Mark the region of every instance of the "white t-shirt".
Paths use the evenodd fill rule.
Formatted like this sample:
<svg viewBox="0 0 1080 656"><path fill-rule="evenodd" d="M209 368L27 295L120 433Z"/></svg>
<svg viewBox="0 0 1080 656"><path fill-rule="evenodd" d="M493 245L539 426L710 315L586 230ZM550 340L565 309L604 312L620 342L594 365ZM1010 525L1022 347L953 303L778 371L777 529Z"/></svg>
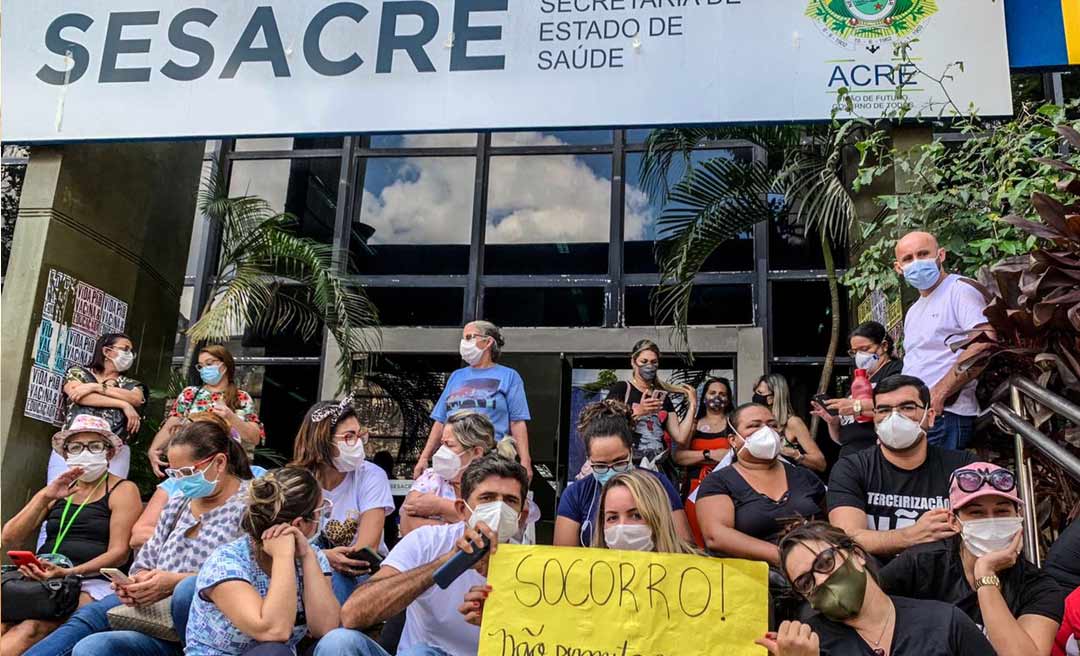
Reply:
<svg viewBox="0 0 1080 656"><path fill-rule="evenodd" d="M420 645L430 645L441 649L451 656L476 656L479 642L479 628L467 623L458 611L465 595L472 586L484 584L487 580L472 568L458 577L445 591L434 584L408 606L405 624L398 648L399 652ZM464 521L453 524L421 526L407 534L393 549L382 564L403 573L428 564L454 549L457 539L463 535L465 527Z"/></svg>
<svg viewBox="0 0 1080 656"><path fill-rule="evenodd" d="M970 285L960 281L961 275L949 274L929 296L919 298L908 311L904 323L904 364L902 374L918 377L929 387L933 387L953 368L961 352L953 353L947 344L965 339L976 326L987 322L983 309L986 304L980 292ZM956 400L944 409L958 415L973 416L979 412L975 395L976 381L971 381L960 392Z"/></svg>
<svg viewBox="0 0 1080 656"><path fill-rule="evenodd" d="M369 461L364 461L352 472L347 473L341 483L332 490L323 490L323 497L331 501L333 505L331 519L343 522L352 519L359 521L359 517L368 510L382 508L388 516L394 512L395 508L387 475L383 469ZM379 554L385 555L387 551L384 538L380 538Z"/></svg>

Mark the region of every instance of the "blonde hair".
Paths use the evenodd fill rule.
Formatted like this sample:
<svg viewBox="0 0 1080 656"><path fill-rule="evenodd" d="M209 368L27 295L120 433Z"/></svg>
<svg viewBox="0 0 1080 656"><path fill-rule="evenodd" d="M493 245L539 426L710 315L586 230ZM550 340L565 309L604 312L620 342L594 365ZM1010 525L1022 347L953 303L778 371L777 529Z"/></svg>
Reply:
<svg viewBox="0 0 1080 656"><path fill-rule="evenodd" d="M649 351L655 354L659 362L661 355L659 347L655 342L646 338L640 340L634 344L632 351L631 360L636 362L636 359L642 352ZM681 394L685 394L686 390L679 386L673 385L660 379L659 374L650 385L652 388L665 390L670 393Z"/></svg>
<svg viewBox="0 0 1080 656"><path fill-rule="evenodd" d="M278 524L291 522L298 517L311 518L319 504L322 494L320 485L309 471L296 467L287 467L270 471L250 483L247 506L242 517L241 527L259 544L262 534L271 527Z"/></svg>
<svg viewBox="0 0 1080 656"><path fill-rule="evenodd" d="M608 548L604 534L604 519L607 493L616 487L626 487L634 499L638 511L642 516L652 532L655 552L695 555L703 555L701 551L692 546L677 535L672 517L673 510L665 490L655 476L643 470L638 469L627 472L616 474L603 487L598 513L594 523L592 546L599 548Z"/></svg>
<svg viewBox="0 0 1080 656"><path fill-rule="evenodd" d="M794 414L793 408L791 404L789 385L785 377L780 374L771 374L760 377L758 384L765 382L774 396L771 410L782 432L788 421Z"/></svg>
<svg viewBox="0 0 1080 656"><path fill-rule="evenodd" d="M495 440L495 429L490 419L484 414L472 411L459 411L450 416L445 424L452 429L456 440L467 451L480 446L485 454L494 451L500 455L511 460L517 460L517 452L516 447L512 439L508 437L498 441Z"/></svg>

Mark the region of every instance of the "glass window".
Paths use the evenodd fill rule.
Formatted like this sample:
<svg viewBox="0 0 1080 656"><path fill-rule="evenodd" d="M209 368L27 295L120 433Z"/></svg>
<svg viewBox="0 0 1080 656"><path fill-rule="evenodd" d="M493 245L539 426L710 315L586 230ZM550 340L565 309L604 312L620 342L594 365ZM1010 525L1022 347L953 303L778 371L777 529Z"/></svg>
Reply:
<svg viewBox="0 0 1080 656"><path fill-rule="evenodd" d="M489 274L560 274L605 273L608 268L607 252L610 233L611 159L610 155L548 155L544 156L503 156L491 158L487 212L485 270Z"/></svg>
<svg viewBox="0 0 1080 656"><path fill-rule="evenodd" d="M831 325L831 309L828 286L825 281L776 281L771 284L772 293L771 304L772 312L773 356L816 356L824 358L829 345ZM840 286L840 330L846 331L848 324L848 302L846 290ZM845 332L841 334L841 352L846 348L847 336Z"/></svg>
<svg viewBox="0 0 1080 656"><path fill-rule="evenodd" d="M416 134L396 134L374 135L370 136L370 147L374 149L425 148L456 147L467 147L471 148L477 146L477 133L418 133Z"/></svg>
<svg viewBox="0 0 1080 656"><path fill-rule="evenodd" d="M2 251L0 255L2 262L0 266L4 276L10 258L22 187L24 183L27 167L24 163L20 165L4 165L0 174L0 208L2 208ZM3 157L27 157L29 153L27 147L3 145Z"/></svg>
<svg viewBox="0 0 1080 656"><path fill-rule="evenodd" d="M691 293L688 317L688 325L744 325L753 323L753 306L752 287L748 285L695 285ZM655 287L633 286L625 288L625 308L626 326L651 326L657 324L651 310L651 296Z"/></svg>
<svg viewBox="0 0 1080 656"><path fill-rule="evenodd" d="M807 236L803 224L792 223L785 220L770 222L769 247L769 265L772 270L824 269L825 266L819 232L813 231ZM836 268L846 268L847 256L847 247L833 243L832 250Z"/></svg>
<svg viewBox="0 0 1080 656"><path fill-rule="evenodd" d="M299 234L324 243L332 243L335 222L338 182L340 174L340 158L320 158L314 159L280 160L246 160L233 162L229 191L231 196L257 196L267 201L273 210L291 212L299 221Z"/></svg>
<svg viewBox="0 0 1080 656"><path fill-rule="evenodd" d="M523 327L546 326L569 327L601 326L604 318L604 289L600 287L507 288L485 288L484 293L484 318L502 327L512 326Z"/></svg>
<svg viewBox="0 0 1080 656"><path fill-rule="evenodd" d="M193 219L193 226L186 268L185 276L196 276L198 273L196 269L198 258L202 244L203 235L206 229L207 220L201 211L196 200L195 213ZM200 181L200 190L205 186L213 169L213 162L209 160L203 160Z"/></svg>
<svg viewBox="0 0 1080 656"><path fill-rule="evenodd" d="M545 146L586 145L600 145L612 143L612 132L608 130L566 130L558 131L493 132L490 143L494 147L522 147Z"/></svg>
<svg viewBox="0 0 1080 656"><path fill-rule="evenodd" d="M639 144L644 142L652 131L652 129L630 129L625 131L624 136L625 143L630 144Z"/></svg>
<svg viewBox="0 0 1080 656"><path fill-rule="evenodd" d="M444 158L368 158L364 166L363 195L361 200L359 220L353 222L351 247L354 266L358 272L369 275L385 274L438 275L467 273L475 181L475 157Z"/></svg>
<svg viewBox="0 0 1080 656"><path fill-rule="evenodd" d="M365 292L378 309L380 323L385 326L442 327L452 327L461 326L463 322L464 288L435 288L399 286L391 288L366 287Z"/></svg>
<svg viewBox="0 0 1080 656"><path fill-rule="evenodd" d="M241 139L236 140L235 150L243 152L254 151L304 150L313 149L337 149L342 147L343 137L327 136L325 137L307 137L303 138L285 137L276 137Z"/></svg>
<svg viewBox="0 0 1080 656"><path fill-rule="evenodd" d="M626 156L626 176L624 230L624 269L626 273L658 273L654 246L656 238L663 238L671 231L657 225L666 205L658 195L647 193L643 187L641 171L643 153L631 153ZM724 241L708 258L700 270L707 272L728 271L748 271L753 269L753 251L752 230L748 230L735 238ZM693 151L691 163L695 164L717 157L731 158L749 162L752 152L748 149L734 149ZM668 183L671 187L681 179L686 169L680 157L675 159L668 176Z"/></svg>

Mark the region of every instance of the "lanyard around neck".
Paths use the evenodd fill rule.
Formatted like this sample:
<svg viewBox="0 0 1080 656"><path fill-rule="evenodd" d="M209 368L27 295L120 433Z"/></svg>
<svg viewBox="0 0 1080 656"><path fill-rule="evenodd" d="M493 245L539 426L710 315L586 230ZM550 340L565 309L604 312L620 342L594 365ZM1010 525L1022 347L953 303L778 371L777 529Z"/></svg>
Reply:
<svg viewBox="0 0 1080 656"><path fill-rule="evenodd" d="M72 515L70 521L66 521L68 513L71 507L73 495L68 497L60 520L58 532L51 555L56 555L60 545L83 508L91 498L95 495L97 490L108 479L108 472L106 472L79 506Z"/></svg>

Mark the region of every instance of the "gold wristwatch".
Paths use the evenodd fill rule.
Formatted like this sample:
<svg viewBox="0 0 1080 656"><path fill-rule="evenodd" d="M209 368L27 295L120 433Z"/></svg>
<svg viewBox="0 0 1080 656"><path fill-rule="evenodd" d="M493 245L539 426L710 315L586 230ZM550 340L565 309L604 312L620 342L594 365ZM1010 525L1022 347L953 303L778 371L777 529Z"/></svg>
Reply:
<svg viewBox="0 0 1080 656"><path fill-rule="evenodd" d="M974 588L977 592L981 587L991 585L1000 588L1000 580L998 576L994 575L986 576L977 579L976 578Z"/></svg>

